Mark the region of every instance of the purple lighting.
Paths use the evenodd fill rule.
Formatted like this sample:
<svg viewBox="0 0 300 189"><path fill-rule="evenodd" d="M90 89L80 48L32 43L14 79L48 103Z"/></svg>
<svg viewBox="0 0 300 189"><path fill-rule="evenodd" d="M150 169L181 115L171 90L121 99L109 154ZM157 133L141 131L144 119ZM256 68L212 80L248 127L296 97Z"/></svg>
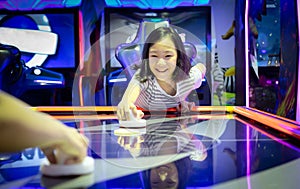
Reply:
<svg viewBox="0 0 300 189"><path fill-rule="evenodd" d="M297 97L296 101L297 99L296 115L296 121L300 121L300 81L299 83L300 79L300 48L298 48L298 80L297 84L298 82L297 91ZM298 45L300 41L299 37L300 39L300 15L299 17L300 9L300 2L298 1L296 2L297 6L298 12L297 10L298 14L298 41L299 39L298 43Z"/></svg>
<svg viewBox="0 0 300 189"><path fill-rule="evenodd" d="M7 0L5 1L0 1L0 9L13 10L25 10L23 11L30 10L41 10L47 8L62 8L75 7L80 6L81 2L81 0L38 0L40 1L34 0L21 1L19 0Z"/></svg>
<svg viewBox="0 0 300 189"><path fill-rule="evenodd" d="M247 125L246 130L246 156L247 156L246 163L246 171L247 183L248 189L251 189L251 178L250 180L251 172L251 160L250 153L251 155L250 148L250 127L251 126Z"/></svg>
<svg viewBox="0 0 300 189"><path fill-rule="evenodd" d="M159 9L168 8L172 8L180 6L194 6L205 5L209 3L209 0L167 0L163 1L143 0L105 0L107 6L112 7L137 7L145 9L146 8Z"/></svg>
<svg viewBox="0 0 300 189"><path fill-rule="evenodd" d="M261 52L263 54L265 54L267 51L264 49L262 49Z"/></svg>
<svg viewBox="0 0 300 189"><path fill-rule="evenodd" d="M249 15L249 4L248 0L246 0L245 3L245 84L246 86L245 91L246 89L245 94L246 103L245 106L248 107L249 107L249 74L249 56L248 52L249 42L248 35L249 37L249 29L248 31L249 21L248 19Z"/></svg>

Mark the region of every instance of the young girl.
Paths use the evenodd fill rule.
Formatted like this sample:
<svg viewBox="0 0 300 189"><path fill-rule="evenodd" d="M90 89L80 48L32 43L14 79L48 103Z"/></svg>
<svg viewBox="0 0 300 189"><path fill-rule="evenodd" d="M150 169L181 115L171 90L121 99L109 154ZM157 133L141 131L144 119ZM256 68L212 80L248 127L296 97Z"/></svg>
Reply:
<svg viewBox="0 0 300 189"><path fill-rule="evenodd" d="M177 107L181 104L186 104L186 98L190 93L193 90L200 86L205 75L206 69L203 64L199 63L192 67L189 57L186 55L184 45L180 37L176 31L170 27L160 27L151 32L145 42L142 54L142 62L139 66L136 72L132 78L125 92L121 101L118 105L117 114L120 120L129 120L129 111L132 111L137 118L141 118L143 116L143 112L137 109L137 107L147 110L165 110L169 108Z"/></svg>

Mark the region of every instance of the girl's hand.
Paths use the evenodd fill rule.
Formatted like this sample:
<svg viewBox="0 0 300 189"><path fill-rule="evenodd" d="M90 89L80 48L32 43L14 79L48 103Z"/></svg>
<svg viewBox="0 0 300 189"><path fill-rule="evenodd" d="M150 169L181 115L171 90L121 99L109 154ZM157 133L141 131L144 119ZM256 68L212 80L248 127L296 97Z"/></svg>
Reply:
<svg viewBox="0 0 300 189"><path fill-rule="evenodd" d="M117 116L119 120L130 120L130 111L131 111L134 117L138 119L141 119L144 115L144 113L140 110L138 110L136 106L132 103L125 103L121 101L118 105L117 110Z"/></svg>
<svg viewBox="0 0 300 189"><path fill-rule="evenodd" d="M119 136L118 139L118 144L126 150L127 150L135 157L139 156L141 152L141 145L144 141L144 137L142 136Z"/></svg>

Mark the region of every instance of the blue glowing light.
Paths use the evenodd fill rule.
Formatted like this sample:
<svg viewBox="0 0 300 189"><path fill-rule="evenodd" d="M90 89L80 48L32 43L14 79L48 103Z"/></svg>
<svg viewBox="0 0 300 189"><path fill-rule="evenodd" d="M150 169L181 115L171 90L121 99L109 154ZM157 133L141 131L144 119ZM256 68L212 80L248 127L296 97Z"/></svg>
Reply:
<svg viewBox="0 0 300 189"><path fill-rule="evenodd" d="M209 0L105 0L107 6L112 7L137 7L147 9L145 8L159 9L168 8L172 8L180 6L192 6L207 5L209 2Z"/></svg>

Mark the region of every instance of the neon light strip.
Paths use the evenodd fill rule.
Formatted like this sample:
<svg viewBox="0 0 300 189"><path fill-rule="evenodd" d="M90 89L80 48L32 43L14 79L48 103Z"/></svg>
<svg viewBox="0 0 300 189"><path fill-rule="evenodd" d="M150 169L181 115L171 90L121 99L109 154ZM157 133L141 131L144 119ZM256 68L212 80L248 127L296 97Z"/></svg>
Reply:
<svg viewBox="0 0 300 189"><path fill-rule="evenodd" d="M80 75L78 79L79 79L78 84L79 85L78 88L78 92L79 96L80 106L84 106L83 97L83 92L82 81L84 76L82 75Z"/></svg>
<svg viewBox="0 0 300 189"><path fill-rule="evenodd" d="M260 110L259 110L255 108L247 107L249 108L244 108L249 110L251 111L266 115L271 117L285 121L293 124L298 125L300 126L300 122L295 121L288 118L287 118L280 116L270 113Z"/></svg>
<svg viewBox="0 0 300 189"><path fill-rule="evenodd" d="M90 120L106 120L117 119L117 116L115 115L104 115L106 116L100 115L55 115L51 116L54 117L54 118L62 121L71 120L89 121ZM80 127L82 127L81 124Z"/></svg>
<svg viewBox="0 0 300 189"><path fill-rule="evenodd" d="M245 26L245 91L245 102L246 107L249 107L249 58L248 51L249 43L248 39L249 31L248 32L249 26L248 22L249 12L249 7L248 0L246 0L245 3ZM247 177L247 181L248 189L252 188L251 187L251 182L250 177L251 173L250 160L250 150L249 127L247 124L246 133L247 139L246 143L247 161L246 159L247 165L247 174L246 172Z"/></svg>
<svg viewBox="0 0 300 189"><path fill-rule="evenodd" d="M282 120L276 119L273 117L272 117L245 109L241 107L235 107L234 112L240 115L242 115L248 118L263 124L272 128L278 131L289 135L290 136L297 137L295 138L300 139L299 128L300 127L296 125Z"/></svg>
<svg viewBox="0 0 300 189"><path fill-rule="evenodd" d="M246 138L247 136L246 141L246 163L247 165L246 170L247 184L248 188L246 189L251 189L251 160L250 153L251 155L250 148L250 140L251 142L250 135L250 127L247 123L246 125Z"/></svg>
<svg viewBox="0 0 300 189"><path fill-rule="evenodd" d="M45 85L50 84L62 84L63 82L62 81L58 81L44 80L34 80L35 83L40 83Z"/></svg>
<svg viewBox="0 0 300 189"><path fill-rule="evenodd" d="M82 71L84 67L84 35L83 18L82 13L80 10L78 16L79 34L78 32L79 38L79 65L80 71Z"/></svg>
<svg viewBox="0 0 300 189"><path fill-rule="evenodd" d="M82 13L79 9L78 16L78 20L79 30L78 34L79 40L79 71L77 68L77 73L78 71L81 72L84 68L84 35L83 18ZM83 88L82 87L82 80L84 76L80 74L78 84L79 85L78 88L79 92L78 90L79 100L80 106L84 106ZM76 79L76 76L75 77Z"/></svg>
<svg viewBox="0 0 300 189"><path fill-rule="evenodd" d="M173 8L177 6L193 6L204 5L209 4L210 0L195 0L191 1L183 0L167 0L163 1L143 0L133 0L129 1L121 0L105 0L106 5L109 7L137 7L147 9L151 8L154 9Z"/></svg>
<svg viewBox="0 0 300 189"><path fill-rule="evenodd" d="M74 111L78 112L91 111L116 111L117 109L117 107L115 106L83 106L85 107L79 106L54 106L56 107L48 106L40 106L38 107L33 107L32 109L36 111L55 112L63 112L68 111L66 112Z"/></svg>
<svg viewBox="0 0 300 189"><path fill-rule="evenodd" d="M196 106L194 107L193 107L192 111L200 111L198 112L205 111L222 111L226 112L231 113L234 111L234 106Z"/></svg>
<svg viewBox="0 0 300 189"><path fill-rule="evenodd" d="M36 111L47 112L66 112L75 111L79 112L90 111L99 111L97 112L104 111L115 111L117 110L117 106L39 106L37 107L29 107L32 109ZM234 111L234 107L232 106L196 106L191 110L194 111L199 111L197 112L206 111L221 111L229 113L231 113ZM172 109L168 109L168 111L176 111L176 108Z"/></svg>
<svg viewBox="0 0 300 189"><path fill-rule="evenodd" d="M289 129L287 130L299 129L299 126L290 122L282 121L284 120L277 119L274 117L268 116L264 114L256 113L258 112L250 111L249 109L245 109L241 107L235 107L234 112L241 115L245 116L252 119L256 121L272 127L276 129L276 127L280 127L280 129L284 129L285 130L284 128Z"/></svg>
<svg viewBox="0 0 300 189"><path fill-rule="evenodd" d="M300 2L298 1L296 1L298 20L298 77L297 84L298 82L297 93L297 99L296 116L296 121L299 121L300 123L300 49L299 45L300 41Z"/></svg>
<svg viewBox="0 0 300 189"><path fill-rule="evenodd" d="M300 151L299 148L285 141L284 140L286 139L281 139L277 137L276 137L264 130L251 125L247 122L246 121L241 119L242 118L235 117L236 120L246 125L247 125L263 134L275 141L280 143L281 144L285 145L283 146L288 146L288 147L298 151Z"/></svg>
<svg viewBox="0 0 300 189"><path fill-rule="evenodd" d="M248 29L249 29L248 19L249 15L248 16L249 8L248 0L246 0L245 3L246 4L245 7L245 40L245 86L246 84L245 88L246 92L245 94L246 102L245 106L248 107L249 107L249 57L248 53L249 41L248 42L249 33Z"/></svg>
<svg viewBox="0 0 300 189"><path fill-rule="evenodd" d="M65 120L81 120L85 121L92 120L105 120L118 119L116 115L112 114L110 115L107 114L103 115L50 115L56 119L64 121ZM205 115L202 115L190 116L196 118L200 120L215 119L234 119L236 118L232 115L222 115L209 114Z"/></svg>
<svg viewBox="0 0 300 189"><path fill-rule="evenodd" d="M225 115L219 114L221 115L213 114L207 114L205 115L197 115L194 117L201 120L214 119L235 119L234 115L232 114L223 114Z"/></svg>

